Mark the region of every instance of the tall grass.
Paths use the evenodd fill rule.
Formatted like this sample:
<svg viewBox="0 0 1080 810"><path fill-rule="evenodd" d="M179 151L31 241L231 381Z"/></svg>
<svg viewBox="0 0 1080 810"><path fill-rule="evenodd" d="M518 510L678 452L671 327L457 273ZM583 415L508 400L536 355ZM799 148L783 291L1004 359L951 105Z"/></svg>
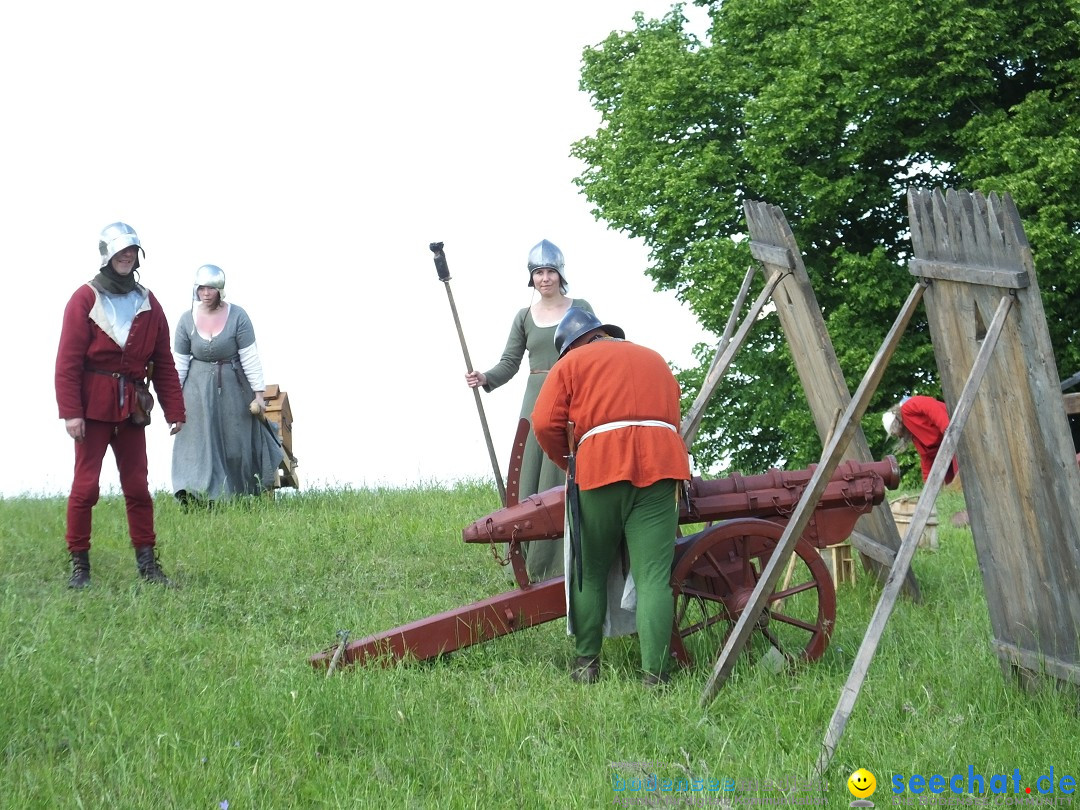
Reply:
<svg viewBox="0 0 1080 810"><path fill-rule="evenodd" d="M156 501L162 566L181 587L170 591L138 582L120 497L105 498L95 511L92 588L84 592L67 591L62 499L0 500L0 701L0 807L142 808L433 807L601 807L621 796L612 786L647 773L720 780L810 779L824 732L881 589L866 576L839 589L837 629L822 661L779 675L745 656L711 706L698 705L711 660L678 674L668 690L647 692L638 682L636 640L619 638L605 644L603 680L594 686L575 685L566 676L572 648L559 621L453 654L439 662L378 668L349 667L329 678L309 666L308 657L333 645L341 628L356 638L508 590L513 586L485 547L462 543L460 529L498 504L491 486L467 483L454 489L335 491L244 501L185 512L165 494ZM1055 688L1027 693L1006 682L989 646L991 630L970 531L948 526L963 496L946 492L939 501L941 550L915 557L924 603L901 602L893 614L818 800L826 807L848 806L847 775L862 766L877 775L877 806L889 806L892 774L1022 774L1025 788L1040 774L1080 776L1075 695ZM717 806L739 806L740 793L712 793Z"/></svg>

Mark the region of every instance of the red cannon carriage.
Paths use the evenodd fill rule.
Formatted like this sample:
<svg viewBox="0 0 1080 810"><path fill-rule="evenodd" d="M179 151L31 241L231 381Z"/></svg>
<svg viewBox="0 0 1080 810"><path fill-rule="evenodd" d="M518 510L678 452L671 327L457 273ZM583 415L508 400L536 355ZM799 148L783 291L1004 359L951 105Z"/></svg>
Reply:
<svg viewBox="0 0 1080 810"><path fill-rule="evenodd" d="M687 638L720 625L726 629L738 619L816 467L806 469L795 471L772 470L756 477L738 475L712 480L693 478L680 511L680 526L705 524L693 534L676 538L672 583L677 608L670 651L681 664L692 661ZM339 664L377 660L392 661L410 657L421 661L565 616L564 577L528 584L519 542L562 538L564 518L564 489L554 488L487 515L463 529L464 542L506 544L518 584L516 590L351 642L336 653ZM859 517L884 499L886 489L895 489L900 478L896 460L891 456L877 463L844 462L838 466L816 507L811 522L797 544L783 576L756 625L759 636L791 662L818 659L826 649L835 619L836 599L832 578L817 549L841 542L850 535ZM327 666L335 654L329 649L310 658L313 667ZM716 646L699 653L713 655Z"/></svg>

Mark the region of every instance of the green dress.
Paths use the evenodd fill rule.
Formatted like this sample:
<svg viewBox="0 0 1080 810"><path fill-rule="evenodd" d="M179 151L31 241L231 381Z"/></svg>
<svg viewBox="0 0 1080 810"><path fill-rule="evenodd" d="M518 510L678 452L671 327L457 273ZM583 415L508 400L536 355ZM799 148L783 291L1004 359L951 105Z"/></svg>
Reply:
<svg viewBox="0 0 1080 810"><path fill-rule="evenodd" d="M530 419L538 393L546 377L546 373L559 358L554 345L555 326L539 327L533 321L530 308L526 307L518 312L514 320L501 358L498 364L484 373L487 380L484 390L489 392L507 383L518 372L524 355L528 353L529 375L520 413L521 418ZM518 499L563 485L566 473L545 455L530 431L524 451ZM537 541L522 544L527 569L531 581L541 581L563 574L564 568L562 544L555 541ZM591 305L583 299L571 299L571 306L593 313Z"/></svg>

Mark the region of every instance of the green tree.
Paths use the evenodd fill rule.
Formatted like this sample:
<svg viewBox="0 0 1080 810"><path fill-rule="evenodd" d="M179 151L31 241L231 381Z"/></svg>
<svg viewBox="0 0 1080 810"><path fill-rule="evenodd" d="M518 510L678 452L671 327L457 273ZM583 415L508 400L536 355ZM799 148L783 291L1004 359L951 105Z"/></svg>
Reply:
<svg viewBox="0 0 1080 810"><path fill-rule="evenodd" d="M584 52L581 86L603 118L598 130L571 147L586 167L576 181L600 220L645 242L650 252L649 273L659 289L674 289L704 326L720 334L751 258L744 243L743 200L764 200L783 209L801 249L849 388L857 386L914 281L904 268L909 252L906 188L952 187L1011 193L1020 211L1033 251L1061 376L1080 370L1077 306L1080 278L1080 23L1079 0L880 0L871 4L846 0L728 0L701 3L711 18L707 39L689 32L681 4L659 21L635 16L635 31L616 33ZM699 465L754 472L775 464L801 466L816 460L821 448L777 319L766 315L759 323L711 402L694 450ZM941 394L924 313L911 323L869 410L865 432L876 452L888 449L877 415L904 393ZM689 402L699 389L713 349L702 345L694 354L703 365L678 372Z"/></svg>

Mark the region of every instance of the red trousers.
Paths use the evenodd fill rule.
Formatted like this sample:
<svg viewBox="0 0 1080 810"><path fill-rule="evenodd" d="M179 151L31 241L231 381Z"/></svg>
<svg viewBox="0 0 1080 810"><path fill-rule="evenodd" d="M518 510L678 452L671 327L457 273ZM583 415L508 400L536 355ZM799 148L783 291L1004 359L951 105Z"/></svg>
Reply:
<svg viewBox="0 0 1080 810"><path fill-rule="evenodd" d="M99 499L101 469L106 449L111 447L116 460L122 492L125 498L128 525L132 546L154 546L156 539L154 528L153 503L148 484L148 466L146 452L145 429L131 425L129 421L107 422L85 419L85 439L75 443L74 476L67 507L66 543L70 552L83 551L90 549L92 509Z"/></svg>

